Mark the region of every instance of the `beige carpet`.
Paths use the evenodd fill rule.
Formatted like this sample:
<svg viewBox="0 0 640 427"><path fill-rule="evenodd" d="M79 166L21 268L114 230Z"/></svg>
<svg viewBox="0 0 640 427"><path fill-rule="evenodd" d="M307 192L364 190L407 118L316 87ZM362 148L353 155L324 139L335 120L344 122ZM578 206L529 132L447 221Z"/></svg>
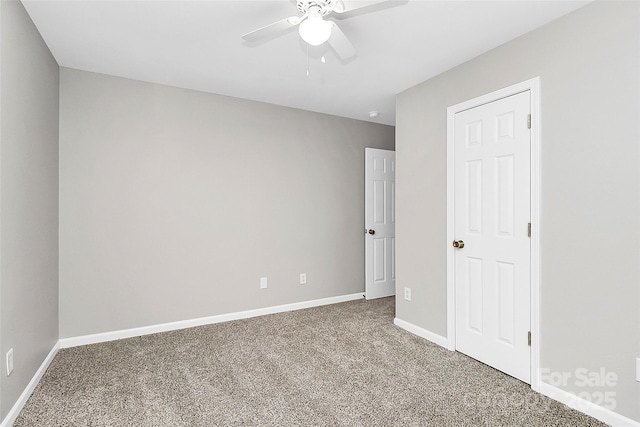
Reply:
<svg viewBox="0 0 640 427"><path fill-rule="evenodd" d="M443 349L394 326L394 298L366 302L362 300L334 305L63 350L59 352L17 420L16 426L386 426L602 426L599 422L531 391L529 386L463 355Z"/></svg>

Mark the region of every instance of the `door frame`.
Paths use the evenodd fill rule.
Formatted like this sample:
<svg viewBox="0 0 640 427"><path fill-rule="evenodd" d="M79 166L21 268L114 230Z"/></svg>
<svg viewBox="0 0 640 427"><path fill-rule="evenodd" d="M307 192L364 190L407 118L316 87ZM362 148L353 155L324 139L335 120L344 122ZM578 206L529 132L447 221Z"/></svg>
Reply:
<svg viewBox="0 0 640 427"><path fill-rule="evenodd" d="M539 392L540 378L540 246L540 238L541 232L540 221L541 159L540 145L541 129L540 79L536 77L525 81L460 103L447 108L447 290L447 348L455 352L456 334L456 328L454 249L450 243L455 239L454 218L454 120L457 113L514 95L527 91L530 91L531 133L531 170L531 225L532 229L530 261L531 297L531 355L530 359L531 371L531 388Z"/></svg>

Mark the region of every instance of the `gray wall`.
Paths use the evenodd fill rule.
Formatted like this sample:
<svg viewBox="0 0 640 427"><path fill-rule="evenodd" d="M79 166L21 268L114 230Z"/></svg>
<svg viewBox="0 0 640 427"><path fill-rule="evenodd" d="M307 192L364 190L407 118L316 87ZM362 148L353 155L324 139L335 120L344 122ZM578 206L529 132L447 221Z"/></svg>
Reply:
<svg viewBox="0 0 640 427"><path fill-rule="evenodd" d="M75 70L61 68L60 109L60 335L64 338L355 293L364 291L364 147L394 149L394 128L380 125ZM268 276L269 289L259 290L259 278ZM298 285L301 272L307 273L308 285Z"/></svg>
<svg viewBox="0 0 640 427"><path fill-rule="evenodd" d="M0 355L2 370L0 377L1 403L0 419L4 418L58 339L58 93L59 81L58 66L20 3L13 1L0 1L0 64L0 154L0 244L2 250L0 260ZM6 351L14 348L14 372L7 378L4 362Z"/></svg>
<svg viewBox="0 0 640 427"><path fill-rule="evenodd" d="M640 356L639 312L640 204L639 145L640 3L598 1L541 28L400 94L397 103L397 283L399 288L412 287L412 302L397 299L397 317L440 335L446 336L446 229L446 107L536 76L541 77L542 95L541 306L541 367L561 372L583 368L597 372L601 366L617 374L619 379L616 389L617 412L640 421L640 383L635 381L635 358ZM570 382L565 389L571 391L586 391Z"/></svg>

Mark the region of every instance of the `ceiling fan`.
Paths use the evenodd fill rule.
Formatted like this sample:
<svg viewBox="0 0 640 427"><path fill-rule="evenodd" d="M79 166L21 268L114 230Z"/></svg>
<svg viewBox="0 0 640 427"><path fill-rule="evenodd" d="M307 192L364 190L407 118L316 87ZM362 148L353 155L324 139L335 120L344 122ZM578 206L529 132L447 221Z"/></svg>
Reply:
<svg viewBox="0 0 640 427"><path fill-rule="evenodd" d="M325 20L324 18L333 13L339 15L359 9L363 9L377 3L385 3L391 0L381 0L364 2L360 0L294 0L298 10L301 15L289 17L243 35L243 39L250 42L254 42L277 34L295 26L299 26L299 33L302 39L310 45L315 46L328 42L339 57L346 60L356 55L357 51L355 47L334 21Z"/></svg>

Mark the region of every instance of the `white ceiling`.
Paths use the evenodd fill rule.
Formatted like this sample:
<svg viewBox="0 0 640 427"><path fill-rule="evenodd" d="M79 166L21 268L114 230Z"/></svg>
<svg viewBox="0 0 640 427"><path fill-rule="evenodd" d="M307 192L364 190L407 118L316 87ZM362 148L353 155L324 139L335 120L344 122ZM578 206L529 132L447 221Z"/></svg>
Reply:
<svg viewBox="0 0 640 427"><path fill-rule="evenodd" d="M585 5L590 1L545 0L460 1L456 0L405 0L367 7L368 13L335 20L358 49L358 56L346 62L339 60L328 46L310 48L307 60L307 47L294 29L258 45L248 45L240 35L298 13L290 0L174 1L22 0L26 8L60 66L220 94L391 125L395 124L395 94L400 92ZM381 113L373 120L367 115L373 109ZM324 54L327 62L319 61Z"/></svg>

